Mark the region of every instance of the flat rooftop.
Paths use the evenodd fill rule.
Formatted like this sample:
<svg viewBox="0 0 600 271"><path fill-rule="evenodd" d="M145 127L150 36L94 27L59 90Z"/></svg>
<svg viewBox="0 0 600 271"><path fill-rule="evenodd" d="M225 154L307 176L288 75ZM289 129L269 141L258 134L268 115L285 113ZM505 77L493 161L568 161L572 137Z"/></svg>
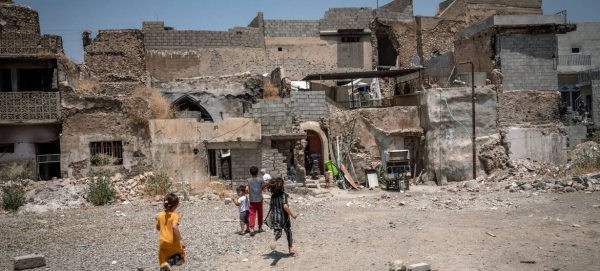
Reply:
<svg viewBox="0 0 600 271"><path fill-rule="evenodd" d="M521 26L525 27L528 26L559 25L567 24L566 23L564 15L556 14L558 15L501 15L493 16L483 21L466 28L458 32L458 40L466 38L493 27L504 26L511 26L509 27Z"/></svg>

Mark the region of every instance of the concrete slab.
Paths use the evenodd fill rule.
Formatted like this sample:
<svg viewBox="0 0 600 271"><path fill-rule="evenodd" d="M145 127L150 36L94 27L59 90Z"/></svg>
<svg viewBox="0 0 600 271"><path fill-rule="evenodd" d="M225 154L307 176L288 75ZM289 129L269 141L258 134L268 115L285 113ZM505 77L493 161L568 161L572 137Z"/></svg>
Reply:
<svg viewBox="0 0 600 271"><path fill-rule="evenodd" d="M46 264L45 258L44 255L38 254L28 254L30 255L26 255L15 257L14 260L14 270L23 270L36 268L45 266Z"/></svg>

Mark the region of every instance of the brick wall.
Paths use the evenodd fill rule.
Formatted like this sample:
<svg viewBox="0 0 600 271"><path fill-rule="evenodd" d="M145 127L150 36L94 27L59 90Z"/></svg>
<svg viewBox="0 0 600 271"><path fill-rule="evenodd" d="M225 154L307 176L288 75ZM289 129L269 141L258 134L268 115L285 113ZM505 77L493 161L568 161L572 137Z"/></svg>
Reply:
<svg viewBox="0 0 600 271"><path fill-rule="evenodd" d="M593 113L592 119L596 120L600 120L600 80L593 80L591 81L592 89L592 103L591 105ZM600 128L600 121L594 121L594 124L595 128Z"/></svg>
<svg viewBox="0 0 600 271"><path fill-rule="evenodd" d="M261 127L263 135L269 135L290 133L294 133L293 120L294 117L301 121L312 120L320 120L320 118L326 116L326 97L324 91L302 91L290 93L292 98L261 100L253 106L243 117L261 119Z"/></svg>
<svg viewBox="0 0 600 271"><path fill-rule="evenodd" d="M554 35L550 34L546 35L515 34L508 36L502 36L500 39L500 50L501 69L504 76L503 82L505 90L525 90L529 89L540 90L556 90L558 86L557 72L554 68L554 63L553 56L556 50L556 43Z"/></svg>
<svg viewBox="0 0 600 271"><path fill-rule="evenodd" d="M143 31L145 35L144 41L147 48L177 47L178 48L203 47L226 47L230 46L255 48L264 47L264 35L260 28L250 27L236 27L227 31L182 30L177 30L168 27L165 30L164 22L143 22Z"/></svg>
<svg viewBox="0 0 600 271"><path fill-rule="evenodd" d="M265 20L265 36L268 37L319 37L319 20Z"/></svg>
<svg viewBox="0 0 600 271"><path fill-rule="evenodd" d="M286 159L285 155L281 153L276 149L262 149L262 166L266 171L272 178L281 177L285 179L287 176L287 166Z"/></svg>
<svg viewBox="0 0 600 271"><path fill-rule="evenodd" d="M324 91L300 91L291 93L291 98L293 102L293 108L299 120L318 120L326 115L326 97Z"/></svg>
<svg viewBox="0 0 600 271"><path fill-rule="evenodd" d="M234 187L245 183L250 176L249 170L251 166L255 166L260 167L262 162L262 149L231 149L231 163L232 179L234 183Z"/></svg>
<svg viewBox="0 0 600 271"><path fill-rule="evenodd" d="M321 21L319 29L322 31L332 30L347 29L370 29L370 24L373 18L373 12L371 8L332 8L325 12L324 18Z"/></svg>

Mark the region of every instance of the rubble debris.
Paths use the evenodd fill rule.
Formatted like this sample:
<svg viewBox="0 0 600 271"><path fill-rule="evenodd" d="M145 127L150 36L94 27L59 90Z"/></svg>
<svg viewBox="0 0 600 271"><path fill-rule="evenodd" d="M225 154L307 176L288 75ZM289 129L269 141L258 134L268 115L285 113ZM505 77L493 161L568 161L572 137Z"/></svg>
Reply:
<svg viewBox="0 0 600 271"><path fill-rule="evenodd" d="M46 265L46 261L44 255L38 254L28 254L30 255L26 255L15 257L14 260L14 270L23 270L36 268L45 266Z"/></svg>
<svg viewBox="0 0 600 271"><path fill-rule="evenodd" d="M418 264L413 264L408 266L407 270L410 271L430 271L431 269L429 264L425 263L416 263Z"/></svg>
<svg viewBox="0 0 600 271"><path fill-rule="evenodd" d="M406 267L403 260L396 260L388 263L389 267L389 271L406 271Z"/></svg>
<svg viewBox="0 0 600 271"><path fill-rule="evenodd" d="M496 235L490 232L486 232L487 235L494 237L496 237Z"/></svg>

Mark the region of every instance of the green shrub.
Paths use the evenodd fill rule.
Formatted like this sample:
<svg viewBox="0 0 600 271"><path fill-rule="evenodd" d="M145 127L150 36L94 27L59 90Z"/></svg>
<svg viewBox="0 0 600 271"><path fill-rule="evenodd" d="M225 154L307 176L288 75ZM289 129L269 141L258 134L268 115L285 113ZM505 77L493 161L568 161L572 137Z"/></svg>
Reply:
<svg viewBox="0 0 600 271"><path fill-rule="evenodd" d="M113 186L110 179L107 174L103 173L95 173L90 181L87 196L87 200L93 204L97 206L101 206L106 204L112 199L114 195L114 191Z"/></svg>
<svg viewBox="0 0 600 271"><path fill-rule="evenodd" d="M26 203L25 191L24 187L20 184L13 184L6 186L2 187L2 205L3 209L14 212L18 210L22 206Z"/></svg>
<svg viewBox="0 0 600 271"><path fill-rule="evenodd" d="M158 195L163 196L167 193L171 185L171 180L167 173L163 172L159 172L150 177L149 177L145 184L145 189L148 196L154 196Z"/></svg>

